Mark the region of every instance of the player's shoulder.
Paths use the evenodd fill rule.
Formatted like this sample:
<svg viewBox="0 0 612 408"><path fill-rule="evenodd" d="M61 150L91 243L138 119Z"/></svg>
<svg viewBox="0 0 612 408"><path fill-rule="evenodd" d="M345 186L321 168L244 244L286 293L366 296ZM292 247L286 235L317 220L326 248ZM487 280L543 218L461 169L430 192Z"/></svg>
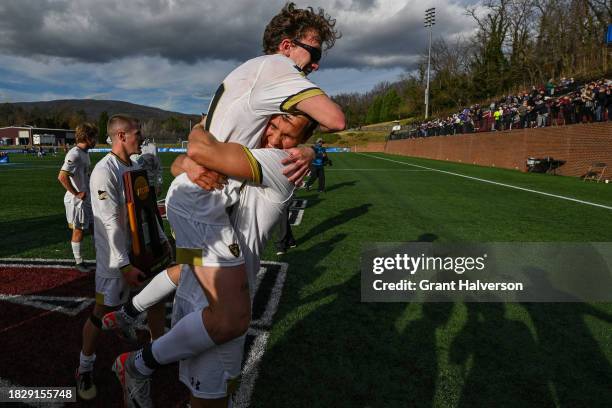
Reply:
<svg viewBox="0 0 612 408"><path fill-rule="evenodd" d="M80 154L81 149L76 146L74 146L67 152L65 158L67 159L71 159L78 158Z"/></svg>
<svg viewBox="0 0 612 408"><path fill-rule="evenodd" d="M294 61L284 55L278 54L271 55L265 55L256 58L258 65L262 66L264 74L273 75L292 75L303 76L302 71L296 66Z"/></svg>
<svg viewBox="0 0 612 408"><path fill-rule="evenodd" d="M92 171L92 176L97 173L104 172L108 172L111 166L111 164L109 160L113 157L110 153L106 155L96 163Z"/></svg>

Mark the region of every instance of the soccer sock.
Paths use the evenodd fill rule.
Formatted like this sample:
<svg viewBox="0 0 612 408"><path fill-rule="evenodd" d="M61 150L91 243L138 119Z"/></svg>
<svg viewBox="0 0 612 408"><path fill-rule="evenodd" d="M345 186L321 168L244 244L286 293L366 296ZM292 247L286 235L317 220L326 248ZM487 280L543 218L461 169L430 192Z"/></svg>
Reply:
<svg viewBox="0 0 612 408"><path fill-rule="evenodd" d="M202 318L202 310L197 310L186 315L168 332L153 342L151 347L153 356L157 363L162 364L167 364L199 354L216 345L209 335L204 325Z"/></svg>
<svg viewBox="0 0 612 408"><path fill-rule="evenodd" d="M78 264L83 262L83 260L81 256L81 242L73 242L71 241L72 250L76 263Z"/></svg>
<svg viewBox="0 0 612 408"><path fill-rule="evenodd" d="M155 276L145 288L132 299L133 308L139 313L144 311L153 305L157 304L167 296L176 290L176 286L172 281L168 275L167 270L165 270ZM129 309L129 305L126 309L126 312L133 317Z"/></svg>
<svg viewBox="0 0 612 408"><path fill-rule="evenodd" d="M137 352L135 360L135 366L137 370L138 371L142 374L147 376L151 376L154 373L155 369L150 367L146 364L145 359L142 354L145 353L145 349L141 349L137 351ZM151 347L149 346L144 346L147 347Z"/></svg>
<svg viewBox="0 0 612 408"><path fill-rule="evenodd" d="M96 358L96 354L95 353L90 356L85 356L81 350L80 355L80 362L78 371L81 373L88 372L93 370L94 364Z"/></svg>

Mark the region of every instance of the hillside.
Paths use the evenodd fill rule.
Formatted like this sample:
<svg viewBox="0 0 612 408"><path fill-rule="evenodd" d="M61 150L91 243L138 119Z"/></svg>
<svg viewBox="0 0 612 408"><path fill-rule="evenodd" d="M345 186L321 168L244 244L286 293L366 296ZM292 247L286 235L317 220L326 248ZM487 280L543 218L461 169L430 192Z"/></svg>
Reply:
<svg viewBox="0 0 612 408"><path fill-rule="evenodd" d="M175 117L195 120L199 120L198 115L190 115L178 112L167 111L161 109L122 101L108 100L82 99L70 99L66 100L59 100L35 102L25 102L9 103L16 107L20 107L29 112L35 109L45 112L72 112L83 111L89 120L97 120L103 112L107 112L108 116L118 113L124 113L132 115L142 120L150 119L165 120L171 117Z"/></svg>

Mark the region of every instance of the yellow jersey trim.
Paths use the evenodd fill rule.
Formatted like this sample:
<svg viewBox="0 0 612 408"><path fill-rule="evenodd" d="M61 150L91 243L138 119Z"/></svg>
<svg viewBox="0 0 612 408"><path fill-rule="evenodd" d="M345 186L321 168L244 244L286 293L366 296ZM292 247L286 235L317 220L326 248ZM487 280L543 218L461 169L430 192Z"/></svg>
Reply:
<svg viewBox="0 0 612 408"><path fill-rule="evenodd" d="M242 145L243 150L245 153L251 169L252 175L252 181L256 184L260 185L263 181L263 177L261 165L253 155L251 151L246 147Z"/></svg>
<svg viewBox="0 0 612 408"><path fill-rule="evenodd" d="M303 90L296 94L291 96L286 99L281 103L280 110L284 112L289 112L294 109L298 103L306 99L319 95L326 95L320 88L314 88L308 88Z"/></svg>

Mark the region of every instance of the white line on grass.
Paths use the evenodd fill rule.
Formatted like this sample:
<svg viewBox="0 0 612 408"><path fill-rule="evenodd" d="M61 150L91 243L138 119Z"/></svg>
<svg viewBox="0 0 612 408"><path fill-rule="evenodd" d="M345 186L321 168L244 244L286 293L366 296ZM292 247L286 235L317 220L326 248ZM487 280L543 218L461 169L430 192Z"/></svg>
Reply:
<svg viewBox="0 0 612 408"><path fill-rule="evenodd" d="M420 169L401 169L395 168L397 169L390 168L386 169L375 168L371 169L367 168L349 168L343 169L339 168L336 168L332 169L326 169L326 171L379 171L386 172L391 171L412 172L428 172L432 170Z"/></svg>
<svg viewBox="0 0 612 408"><path fill-rule="evenodd" d="M474 180L505 187L524 191L565 200L606 209L612 210L612 207L600 204L564 196L544 192L494 181L480 178L452 172L428 167L404 162L386 158L371 155L362 153L356 153L368 157L416 167L447 174Z"/></svg>
<svg viewBox="0 0 612 408"><path fill-rule="evenodd" d="M20 170L29 170L44 169L53 168L57 169L61 169L61 164L59 165L31 165L27 163L10 163L8 164L12 166L19 165L23 165L26 167L11 167L6 169L9 170L13 170L11 171ZM2 166L0 166L0 169L2 169Z"/></svg>

